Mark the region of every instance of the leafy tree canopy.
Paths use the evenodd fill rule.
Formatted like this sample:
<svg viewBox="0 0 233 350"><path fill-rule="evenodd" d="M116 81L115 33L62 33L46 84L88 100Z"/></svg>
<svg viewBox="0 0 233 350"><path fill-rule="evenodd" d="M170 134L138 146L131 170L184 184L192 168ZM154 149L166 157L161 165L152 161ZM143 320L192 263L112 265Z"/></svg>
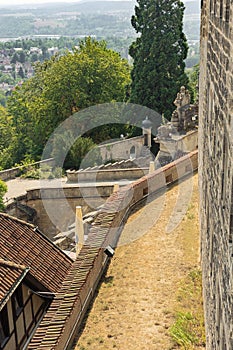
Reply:
<svg viewBox="0 0 233 350"><path fill-rule="evenodd" d="M189 86L193 102L194 101L196 101L197 97L198 88L199 72L199 63L198 63L190 70L189 75Z"/></svg>
<svg viewBox="0 0 233 350"><path fill-rule="evenodd" d="M137 0L138 3L135 8L135 15L131 18L132 25L140 36L132 44L130 48L130 54L134 60L134 64L132 72L131 97L131 102L137 103L148 107L155 110L161 114L164 113L166 118L170 118L173 108L173 102L176 95L182 85L187 85L188 80L184 71L185 67L184 61L187 56L188 48L186 38L183 32L183 22L184 6L182 2L178 0Z"/></svg>
<svg viewBox="0 0 233 350"><path fill-rule="evenodd" d="M98 165L102 164L102 160L99 149L96 146L92 139L88 137L78 137L76 141L72 144L68 145L70 148L64 163L64 169L79 169L80 165L84 168L91 166ZM66 134L57 136L54 141L55 145L53 152L53 156L55 160L55 162L59 161L60 153L63 149L64 146L66 148L68 141L73 138L72 132L68 131L69 135ZM88 157L84 157L88 154Z"/></svg>
<svg viewBox="0 0 233 350"><path fill-rule="evenodd" d="M56 56L41 63L36 64L35 69L35 76L25 82L22 86L17 88L9 99L8 106L10 113L13 117L13 122L17 135L17 143L15 153L16 158L15 161L19 161L23 158L25 154L31 154L35 160L41 155L44 146L50 135L59 124L72 114L93 105L115 101L122 102L124 99L126 86L130 81L130 75L129 66L126 60L122 59L119 54L111 50L107 49L105 42L99 42L89 38L81 42L77 48L71 52L67 52L62 57Z"/></svg>
<svg viewBox="0 0 233 350"><path fill-rule="evenodd" d="M15 137L15 133L13 125L12 117L8 116L7 111L4 107L0 106L0 169L4 169L12 166L13 162L12 156L14 147Z"/></svg>

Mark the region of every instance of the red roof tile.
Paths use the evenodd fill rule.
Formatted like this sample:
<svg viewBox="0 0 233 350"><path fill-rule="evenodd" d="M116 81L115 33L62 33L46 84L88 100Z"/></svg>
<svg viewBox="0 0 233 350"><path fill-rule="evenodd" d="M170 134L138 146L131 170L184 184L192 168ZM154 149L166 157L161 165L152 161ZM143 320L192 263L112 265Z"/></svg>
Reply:
<svg viewBox="0 0 233 350"><path fill-rule="evenodd" d="M57 292L59 289L66 275L72 264L72 260L56 246L44 235L32 225L2 213L0 215L0 258L4 260L11 261L17 264L23 265L27 268L31 268L29 274L31 275L47 289L52 292ZM0 274L0 286L4 283Z"/></svg>
<svg viewBox="0 0 233 350"><path fill-rule="evenodd" d="M0 309L2 309L7 302L9 298L15 290L20 282L21 282L29 270L24 266L0 259Z"/></svg>

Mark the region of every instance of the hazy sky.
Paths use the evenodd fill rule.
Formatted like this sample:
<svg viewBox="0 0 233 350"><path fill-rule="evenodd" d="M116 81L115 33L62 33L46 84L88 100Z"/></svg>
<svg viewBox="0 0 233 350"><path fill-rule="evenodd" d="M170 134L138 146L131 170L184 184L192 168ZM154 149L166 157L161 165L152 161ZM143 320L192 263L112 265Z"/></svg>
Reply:
<svg viewBox="0 0 233 350"><path fill-rule="evenodd" d="M21 4L31 4L46 3L63 2L71 2L76 3L80 1L81 0L0 0L0 6L3 5L3 6L8 5L6 6ZM189 1L191 0L187 0L184 2ZM199 1L201 0L197 0L195 1ZM134 0L130 0L132 1Z"/></svg>
<svg viewBox="0 0 233 350"><path fill-rule="evenodd" d="M57 2L78 2L81 0L0 0L0 6L2 5L6 6L5 5L11 6L10 5L29 4L48 3Z"/></svg>

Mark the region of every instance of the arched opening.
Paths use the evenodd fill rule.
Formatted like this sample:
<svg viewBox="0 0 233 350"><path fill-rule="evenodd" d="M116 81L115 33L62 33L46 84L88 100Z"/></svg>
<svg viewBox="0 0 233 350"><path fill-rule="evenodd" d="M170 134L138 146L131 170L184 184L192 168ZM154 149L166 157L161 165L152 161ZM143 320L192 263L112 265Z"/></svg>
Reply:
<svg viewBox="0 0 233 350"><path fill-rule="evenodd" d="M132 146L130 150L130 159L136 158L136 151L135 146Z"/></svg>
<svg viewBox="0 0 233 350"><path fill-rule="evenodd" d="M148 134L144 134L144 146L148 147Z"/></svg>

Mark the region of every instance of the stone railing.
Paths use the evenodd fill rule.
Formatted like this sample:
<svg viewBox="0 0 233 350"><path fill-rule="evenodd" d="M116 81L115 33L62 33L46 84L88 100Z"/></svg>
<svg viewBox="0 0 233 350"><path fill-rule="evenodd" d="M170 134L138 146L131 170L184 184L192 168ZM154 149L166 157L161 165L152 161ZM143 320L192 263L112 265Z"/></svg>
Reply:
<svg viewBox="0 0 233 350"><path fill-rule="evenodd" d="M151 159L147 159L148 166L145 168L145 157L136 158L118 161L113 163L104 164L99 166L90 167L76 171L77 170L67 170L66 175L67 173L67 181L76 183L80 182L97 181L115 181L123 179L134 180L139 178L143 176L148 173L149 169L149 164Z"/></svg>
<svg viewBox="0 0 233 350"><path fill-rule="evenodd" d="M148 173L149 169L150 168L138 168L134 167L136 168L120 169L111 169L89 170L77 172L73 171L67 171L67 178L68 182L82 183L83 182L98 182L111 181L109 182L124 180L122 179L133 180L138 179Z"/></svg>

